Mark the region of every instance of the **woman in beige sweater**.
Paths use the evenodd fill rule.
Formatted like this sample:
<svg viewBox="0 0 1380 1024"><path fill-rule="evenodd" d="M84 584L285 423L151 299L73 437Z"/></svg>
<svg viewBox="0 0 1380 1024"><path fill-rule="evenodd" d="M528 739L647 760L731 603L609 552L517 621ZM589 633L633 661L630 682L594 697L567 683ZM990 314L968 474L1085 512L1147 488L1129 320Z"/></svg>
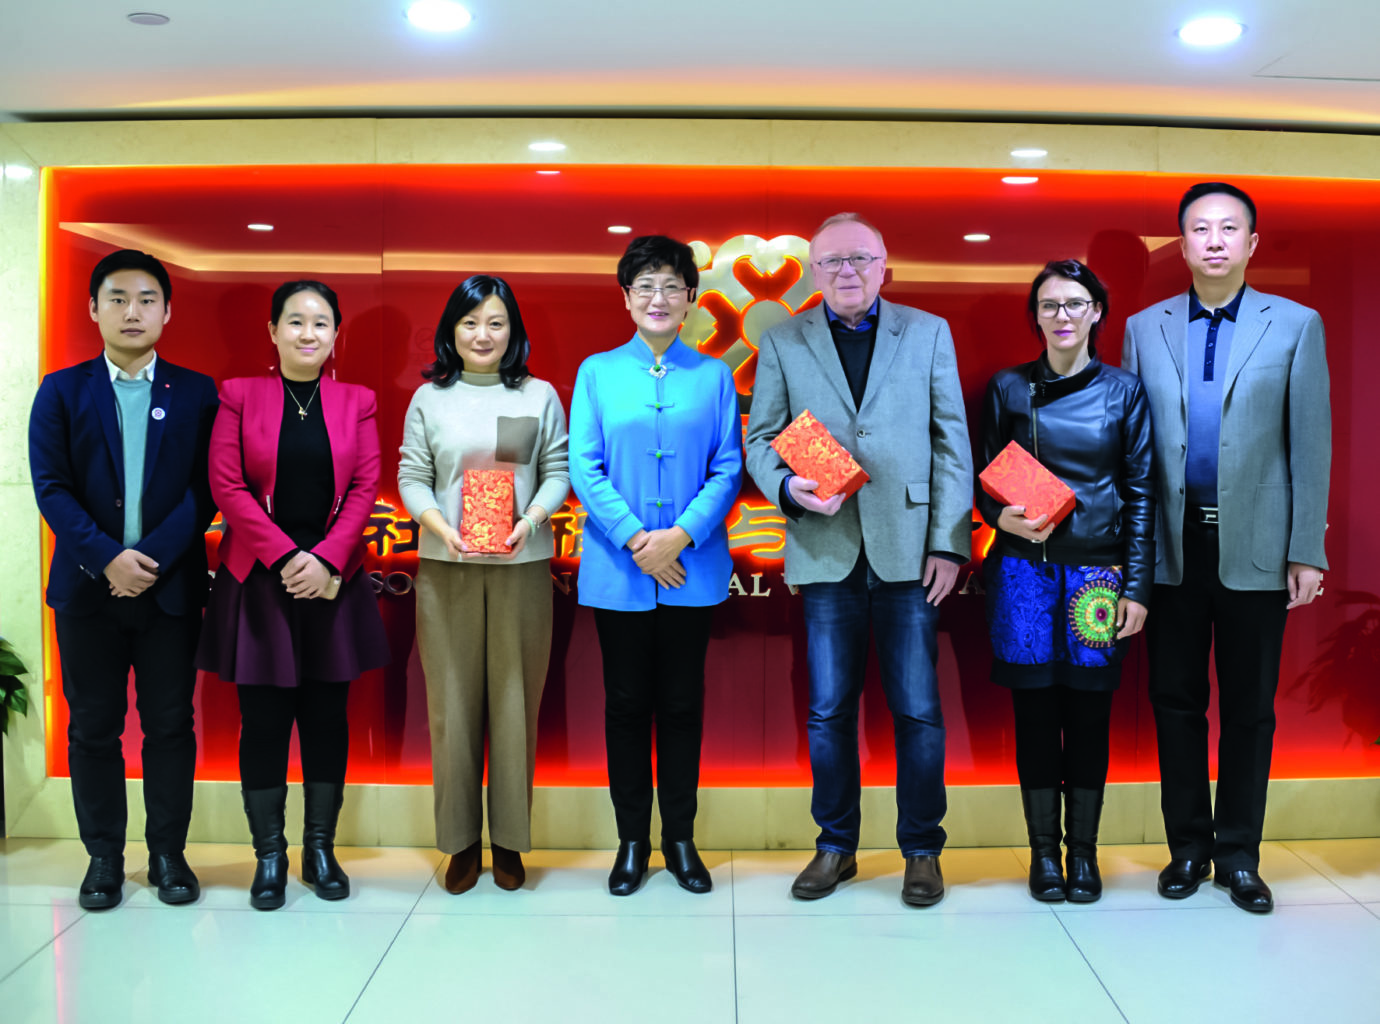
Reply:
<svg viewBox="0 0 1380 1024"><path fill-rule="evenodd" d="M481 866L482 788L486 731L489 750L489 832L495 883L503 889L519 889L526 877L520 853L530 851L530 808L539 704L548 668L552 623L552 595L549 566L554 546L549 516L561 506L569 490L566 418L554 388L526 371L530 346L512 290L502 278L477 275L464 280L450 296L435 333L435 361L422 371L426 382L415 393L406 416L399 470L400 495L409 512L423 527L416 587L418 644L428 693L438 849L450 855L444 883L448 892L459 894L475 886ZM475 554L460 537L463 478L466 469L505 469L513 472L515 507L508 554Z"/></svg>

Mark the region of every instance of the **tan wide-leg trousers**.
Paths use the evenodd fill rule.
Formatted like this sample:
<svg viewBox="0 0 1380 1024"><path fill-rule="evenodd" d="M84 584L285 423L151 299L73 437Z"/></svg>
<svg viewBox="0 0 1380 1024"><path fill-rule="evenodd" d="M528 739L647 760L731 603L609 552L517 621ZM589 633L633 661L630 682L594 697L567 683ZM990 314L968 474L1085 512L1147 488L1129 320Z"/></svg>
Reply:
<svg viewBox="0 0 1380 1024"><path fill-rule="evenodd" d="M549 662L552 627L552 589L548 560L511 564L457 564L422 558L416 581L418 646L426 682L433 768L437 848L446 854L460 853L482 837L482 789L486 725L489 744L488 810L490 843L523 853L531 850L530 814L539 707Z"/></svg>

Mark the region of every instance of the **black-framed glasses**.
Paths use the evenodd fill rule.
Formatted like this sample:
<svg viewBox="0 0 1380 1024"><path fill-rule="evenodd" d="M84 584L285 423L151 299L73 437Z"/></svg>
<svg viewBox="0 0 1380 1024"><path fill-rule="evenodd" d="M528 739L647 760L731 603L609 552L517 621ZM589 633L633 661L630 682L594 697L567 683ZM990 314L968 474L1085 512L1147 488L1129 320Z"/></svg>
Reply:
<svg viewBox="0 0 1380 1024"><path fill-rule="evenodd" d="M658 292L669 302L675 302L685 298L688 293L689 289L680 285L653 286L649 285L634 285L629 287L629 292L642 300L651 300Z"/></svg>
<svg viewBox="0 0 1380 1024"><path fill-rule="evenodd" d="M862 273L874 262L884 257L861 253L846 257L829 257L815 262L815 264L827 273L834 274L839 273L845 263L850 264L856 272Z"/></svg>
<svg viewBox="0 0 1380 1024"><path fill-rule="evenodd" d="M1052 319L1057 317L1060 309L1064 310L1070 319L1080 319L1087 315L1093 304L1090 300L1075 299L1061 303L1057 303L1051 300L1040 301L1037 306L1038 316L1043 319Z"/></svg>

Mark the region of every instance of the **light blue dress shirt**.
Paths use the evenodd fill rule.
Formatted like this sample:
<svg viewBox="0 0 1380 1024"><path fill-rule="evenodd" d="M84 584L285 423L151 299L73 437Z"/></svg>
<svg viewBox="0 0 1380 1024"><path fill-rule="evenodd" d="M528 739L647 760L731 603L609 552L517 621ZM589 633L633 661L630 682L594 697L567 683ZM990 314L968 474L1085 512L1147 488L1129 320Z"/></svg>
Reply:
<svg viewBox="0 0 1380 1024"><path fill-rule="evenodd" d="M570 483L587 512L577 587L580 604L609 610L649 611L657 605L708 606L725 600L732 571L725 520L739 492L742 474L741 423L735 386L727 364L690 349L677 338L662 356L662 376L652 374L653 354L645 342L636 334L626 345L586 358L578 373L570 409ZM687 580L680 588L664 588L638 568L625 544L640 530L664 529L679 525L693 542L679 555Z"/></svg>

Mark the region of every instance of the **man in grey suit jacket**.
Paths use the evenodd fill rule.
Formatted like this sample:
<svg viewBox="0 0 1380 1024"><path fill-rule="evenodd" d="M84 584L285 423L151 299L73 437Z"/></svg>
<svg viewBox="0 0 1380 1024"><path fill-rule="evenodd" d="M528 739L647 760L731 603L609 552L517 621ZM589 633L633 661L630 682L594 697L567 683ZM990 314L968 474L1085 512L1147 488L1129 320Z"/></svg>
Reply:
<svg viewBox="0 0 1380 1024"><path fill-rule="evenodd" d="M1314 310L1246 286L1245 270L1257 243L1255 206L1246 193L1226 183L1195 184L1184 196L1179 209L1182 252L1194 278L1192 290L1142 311L1127 321L1122 366L1141 376L1151 402L1158 480L1157 567L1147 634L1150 663L1150 695L1157 726L1163 811L1171 860L1158 879L1158 893L1171 900L1191 896L1212 870L1238 907L1258 914L1272 910L1272 894L1257 872L1276 715L1273 710L1287 610L1311 603L1321 592L1331 447L1329 384L1321 319ZM1208 658L1215 645L1221 727L1215 812L1210 798L1208 772Z"/></svg>
<svg viewBox="0 0 1380 1024"><path fill-rule="evenodd" d="M789 518L785 551L785 580L802 593L810 679L809 745L813 777L812 815L820 828L816 854L791 888L797 898L821 898L856 872L860 791L857 720L870 632L875 634L884 691L894 720L897 763L898 844L907 861L902 896L910 905L930 906L944 895L938 859L945 841L944 728L936 676L938 608L971 550L972 462L953 343L945 320L879 299L887 255L880 232L853 213L826 219L810 243L812 273L825 301L762 334L747 439L747 468L765 496L776 501ZM793 475L769 444L798 414L807 409L850 451L871 478L851 499L815 495L816 482Z"/></svg>

